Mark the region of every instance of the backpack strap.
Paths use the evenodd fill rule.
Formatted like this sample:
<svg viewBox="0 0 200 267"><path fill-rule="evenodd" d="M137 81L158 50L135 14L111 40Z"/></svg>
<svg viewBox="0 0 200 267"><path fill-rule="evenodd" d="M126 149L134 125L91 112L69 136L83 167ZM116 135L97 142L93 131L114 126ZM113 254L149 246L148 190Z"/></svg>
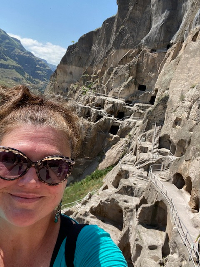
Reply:
<svg viewBox="0 0 200 267"><path fill-rule="evenodd" d="M87 225L88 224L72 224L71 228L70 226L70 231L68 231L68 234L66 239L65 252L65 258L67 267L74 267L73 260L74 262L74 257L76 246L76 242L79 234L83 227Z"/></svg>
<svg viewBox="0 0 200 267"><path fill-rule="evenodd" d="M54 263L59 252L61 246L65 238L66 238L65 255L65 259L67 266L68 267L75 266L73 265L75 250L76 246L76 242L78 235L81 230L86 224L79 224L68 216L61 214L60 218L61 220L60 228L57 240L55 245L50 264L50 267L53 267Z"/></svg>

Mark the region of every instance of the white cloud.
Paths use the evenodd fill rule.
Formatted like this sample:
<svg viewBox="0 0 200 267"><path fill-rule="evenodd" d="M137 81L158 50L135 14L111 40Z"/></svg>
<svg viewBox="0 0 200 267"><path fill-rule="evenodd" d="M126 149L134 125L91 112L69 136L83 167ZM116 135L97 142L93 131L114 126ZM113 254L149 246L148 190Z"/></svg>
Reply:
<svg viewBox="0 0 200 267"><path fill-rule="evenodd" d="M16 38L21 41L22 45L29 51L35 55L37 57L44 59L49 63L51 64L58 65L61 59L64 55L66 51L66 49L58 45L55 45L49 42L48 42L44 44L30 38L21 38L20 36L12 34L9 33L10 36Z"/></svg>

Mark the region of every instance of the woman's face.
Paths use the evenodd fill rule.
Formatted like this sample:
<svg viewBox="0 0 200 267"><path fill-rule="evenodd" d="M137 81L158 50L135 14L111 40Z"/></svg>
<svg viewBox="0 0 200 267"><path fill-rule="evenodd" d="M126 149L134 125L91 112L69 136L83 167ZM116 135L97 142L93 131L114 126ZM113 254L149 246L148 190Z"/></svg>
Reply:
<svg viewBox="0 0 200 267"><path fill-rule="evenodd" d="M0 222L3 222L22 227L31 225L43 219L52 217L52 212L61 201L67 181L55 186L50 186L39 181L34 167L31 167L25 175L16 180L8 181L0 179ZM63 134L50 127L42 127L30 125L24 125L14 129L9 133L5 134L0 145L17 149L24 153L34 162L50 155L61 155L69 157L72 155L69 147Z"/></svg>

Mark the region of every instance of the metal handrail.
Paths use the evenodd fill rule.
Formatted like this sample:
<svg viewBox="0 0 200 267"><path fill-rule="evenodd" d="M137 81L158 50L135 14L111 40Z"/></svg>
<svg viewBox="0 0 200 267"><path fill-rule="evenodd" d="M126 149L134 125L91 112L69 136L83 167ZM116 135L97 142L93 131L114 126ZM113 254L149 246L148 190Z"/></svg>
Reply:
<svg viewBox="0 0 200 267"><path fill-rule="evenodd" d="M197 264L194 260L194 257L197 257L198 262L200 259L200 255L198 251L198 250L194 244L194 243L190 234L186 227L179 217L177 209L176 209L172 199L168 196L167 191L167 190L164 185L161 181L157 179L156 175L153 174L153 168L159 170L158 166L160 166L160 171L163 170L163 166L157 164L150 166L149 176L150 178L150 182L157 188L164 197L170 206L173 219L176 226L179 234L183 242L186 247L189 254L189 261L190 259L195 267L200 266L200 265L199 261Z"/></svg>

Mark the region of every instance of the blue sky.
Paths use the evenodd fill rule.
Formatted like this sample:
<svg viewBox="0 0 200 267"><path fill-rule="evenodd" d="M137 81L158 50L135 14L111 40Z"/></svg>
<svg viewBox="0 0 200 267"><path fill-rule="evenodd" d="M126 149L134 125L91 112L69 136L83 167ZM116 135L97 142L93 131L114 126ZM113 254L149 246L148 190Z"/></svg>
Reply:
<svg viewBox="0 0 200 267"><path fill-rule="evenodd" d="M1 5L0 28L21 41L24 47L38 57L46 59L50 63L57 65L65 53L68 46L72 44L72 41L77 41L84 34L97 28L101 27L104 20L116 14L117 12L117 0L70 0L33 0L35 1L27 0L12 0L8 1L2 1Z"/></svg>

